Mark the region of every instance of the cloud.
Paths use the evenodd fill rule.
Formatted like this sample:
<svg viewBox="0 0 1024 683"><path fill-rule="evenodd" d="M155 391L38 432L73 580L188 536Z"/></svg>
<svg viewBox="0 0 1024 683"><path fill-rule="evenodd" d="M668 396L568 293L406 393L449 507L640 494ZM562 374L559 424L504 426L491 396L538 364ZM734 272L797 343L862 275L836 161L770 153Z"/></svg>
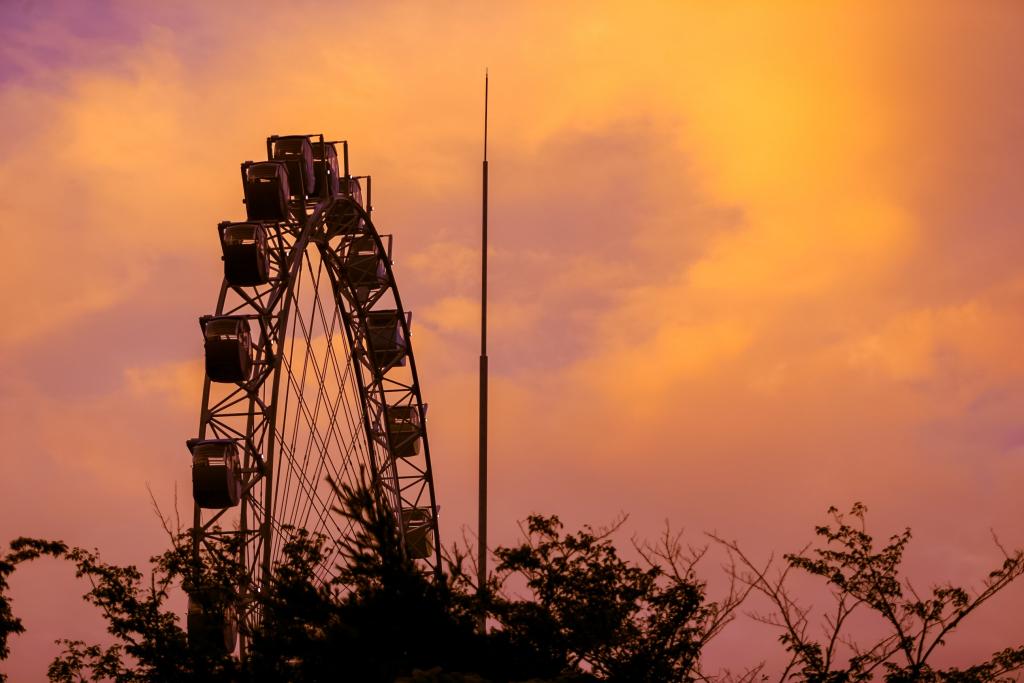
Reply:
<svg viewBox="0 0 1024 683"><path fill-rule="evenodd" d="M770 5L552 6L308 4L298 13L269 4L187 4L172 8L112 4L84 17L72 7L11 22L19 37L5 42L0 102L7 136L0 166L0 223L6 250L7 322L1 332L5 446L32 455L23 476L53 493L2 512L52 530L67 522L69 501L82 500L80 538L99 538L117 524L132 544L111 540L126 555L154 529L128 519L145 499L143 481L188 487L182 440L194 434L201 368L196 316L211 309L220 279L215 224L242 215L237 163L261 157L265 134L321 130L351 140L353 171L372 173L376 225L395 236L396 274L413 319L418 367L430 413L431 442L445 534L475 519L476 358L482 70L491 67L491 273L492 539L511 540L514 520L535 509L595 523L624 508L642 536L665 518L751 540L757 550L792 549L826 505L865 498L885 524L894 519L949 542L942 556L952 572L986 552L989 525L1019 536L1013 485L1020 475L1020 362L1013 344L1021 336L1020 233L1020 9L1009 4L980 8Z"/></svg>
<svg viewBox="0 0 1024 683"><path fill-rule="evenodd" d="M194 408L202 387L205 375L202 359L194 359L185 361L174 362L148 367L130 367L125 370L125 379L128 393L136 399L143 400L161 399L174 408L187 409Z"/></svg>

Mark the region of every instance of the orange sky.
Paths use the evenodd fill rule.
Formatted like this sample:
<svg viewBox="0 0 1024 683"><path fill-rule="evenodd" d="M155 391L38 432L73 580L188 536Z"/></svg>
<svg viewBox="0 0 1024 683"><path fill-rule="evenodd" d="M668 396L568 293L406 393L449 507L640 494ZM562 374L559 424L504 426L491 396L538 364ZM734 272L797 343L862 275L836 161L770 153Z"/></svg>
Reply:
<svg viewBox="0 0 1024 683"><path fill-rule="evenodd" d="M242 215L237 162L260 156L266 134L315 130L351 140L353 169L373 174L377 227L396 236L396 270L404 301L414 312L414 342L427 401L443 532L449 540L474 519L480 121L482 69L491 68L492 306L492 540L506 543L516 536L514 521L533 511L558 513L572 525L630 512L629 533L654 536L665 518L695 535L712 528L762 554L799 549L828 505L865 501L880 535L909 523L917 534L909 560L920 580L980 578L998 559L989 528L1010 545L1024 544L1020 488L1024 480L1023 367L1018 340L1024 335L1020 165L1024 136L1024 5L995 0L985 3L608 3L510 4L500 11L471 3L301 3L290 13L279 3L217 4L14 2L0 8L0 116L5 134L0 174L6 313L0 332L0 431L4 439L0 539L31 533L102 548L113 561L141 562L164 546L145 486L165 508L189 504L187 438L195 434L201 378L197 316L212 309L220 275L215 223ZM43 563L15 577L16 605L30 632L14 642L10 672L16 680L39 680L57 637L97 637L100 619L73 601L83 590L64 566ZM945 654L954 663L1024 640L1021 589L981 614ZM742 625L761 642L736 659L726 637L714 655L741 666L779 649L772 634Z"/></svg>

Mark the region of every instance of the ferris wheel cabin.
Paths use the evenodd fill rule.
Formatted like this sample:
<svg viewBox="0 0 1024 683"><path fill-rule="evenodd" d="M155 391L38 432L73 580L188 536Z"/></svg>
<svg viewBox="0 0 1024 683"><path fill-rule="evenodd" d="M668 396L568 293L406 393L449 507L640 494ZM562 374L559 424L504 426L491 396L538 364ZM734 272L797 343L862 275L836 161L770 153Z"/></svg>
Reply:
<svg viewBox="0 0 1024 683"><path fill-rule="evenodd" d="M348 202L340 202L330 209L328 225L328 239L338 234L362 234L365 230L364 220L361 215L360 209L364 209L369 213L370 207L364 205L361 185L358 177L348 177L347 182L340 183L344 194L352 201ZM369 189L369 180L367 176L367 184Z"/></svg>
<svg viewBox="0 0 1024 683"><path fill-rule="evenodd" d="M419 455L420 451L420 444L421 426L419 409L414 405L389 405L387 411L389 444L395 457L407 458Z"/></svg>
<svg viewBox="0 0 1024 683"><path fill-rule="evenodd" d="M321 193L326 186L329 196L333 196L339 193L341 188L338 157L335 144L330 142L311 141L317 191Z"/></svg>
<svg viewBox="0 0 1024 683"><path fill-rule="evenodd" d="M292 199L305 199L306 196L315 194L316 188L316 179L313 148L309 136L299 135L273 136L268 140L271 144L271 158L275 161L283 162L286 167L289 183L290 195Z"/></svg>
<svg viewBox="0 0 1024 683"><path fill-rule="evenodd" d="M231 286L254 286L267 283L269 279L269 265L270 257L266 229L262 224L249 222L243 223L222 222L219 226L224 265L224 277Z"/></svg>
<svg viewBox="0 0 1024 683"><path fill-rule="evenodd" d="M378 372L385 372L388 368L396 366L404 366L406 362L407 343L401 317L397 310L367 311L364 322L366 333ZM406 313L406 327L411 323L411 313Z"/></svg>
<svg viewBox="0 0 1024 683"><path fill-rule="evenodd" d="M434 551L434 543L433 528L430 511L428 509L416 507L402 509L403 530L406 546L409 556L414 559L428 559Z"/></svg>
<svg viewBox="0 0 1024 683"><path fill-rule="evenodd" d="M207 509L221 509L236 506L240 501L242 490L242 484L237 443L231 439L211 439L207 440L191 439L186 443L192 455L192 479L194 500L199 507Z"/></svg>
<svg viewBox="0 0 1024 683"><path fill-rule="evenodd" d="M220 605L207 593L189 593L186 623L189 643L202 647L210 647L230 654L235 648L238 632L238 624L236 612L230 605Z"/></svg>
<svg viewBox="0 0 1024 683"><path fill-rule="evenodd" d="M241 165L244 194L247 216L250 221L266 220L271 221L283 221L289 218L288 202L291 194L286 164L277 161L257 162L246 161Z"/></svg>
<svg viewBox="0 0 1024 683"><path fill-rule="evenodd" d="M251 335L248 318L239 316L202 316L199 321L204 335L205 362L206 372L212 382L239 383L247 381L251 374L253 364Z"/></svg>
<svg viewBox="0 0 1024 683"><path fill-rule="evenodd" d="M348 183L346 194L350 197L361 207L366 208L363 202L363 199L361 185L358 178L350 177Z"/></svg>
<svg viewBox="0 0 1024 683"><path fill-rule="evenodd" d="M386 265L384 259L389 257L380 253L376 241L370 236L359 236L351 239L347 250L342 260L342 271L358 302L363 304L369 299L370 295L388 284L388 279Z"/></svg>

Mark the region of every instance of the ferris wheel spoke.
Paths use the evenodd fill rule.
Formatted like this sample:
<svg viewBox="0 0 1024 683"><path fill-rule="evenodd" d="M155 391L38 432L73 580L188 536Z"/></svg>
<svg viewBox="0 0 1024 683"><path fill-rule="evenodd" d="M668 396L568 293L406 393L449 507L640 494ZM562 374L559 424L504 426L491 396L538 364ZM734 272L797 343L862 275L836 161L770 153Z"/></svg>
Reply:
<svg viewBox="0 0 1024 683"><path fill-rule="evenodd" d="M329 474L334 481L354 481L353 473L350 467L351 455L353 450L350 446L340 450L341 469L332 458L321 458L314 476L314 480L319 480L324 474L324 469L330 469ZM308 520L312 507L312 500L307 500L305 508L301 514L304 521ZM358 435L353 435L352 442L358 443L359 440ZM342 467L349 476L347 478L341 471Z"/></svg>
<svg viewBox="0 0 1024 683"><path fill-rule="evenodd" d="M327 468L335 481L342 481L346 476L355 477L351 464L354 447L362 446L362 441L359 437L357 426L352 417L352 408L345 399L353 381L353 374L347 362L348 358L347 347L343 347L346 351L346 363L339 365L334 343L334 334L340 320L339 310L338 306L332 306L331 321L327 321L322 303L318 298L316 306L320 324L327 331L322 376L327 374L328 359L333 372L338 392L329 410L328 434L335 440L335 445L341 453L340 465L331 457L323 457L318 460L314 479L319 479ZM343 444L338 422L339 412L344 412L348 432L352 436L347 444ZM301 516L306 521L312 507L311 501L307 501L305 512ZM358 395L354 395L351 400L358 401ZM343 407L343 411L338 411L339 407ZM340 367L346 367L343 372Z"/></svg>
<svg viewBox="0 0 1024 683"><path fill-rule="evenodd" d="M309 447L316 440L315 436L318 432L315 416L311 417L305 394L306 379L311 360L312 342L309 328L305 324L301 311L297 308L296 315L297 327L302 327L304 339L303 367L299 382L295 383L293 370L290 364L286 369L289 381L294 383L293 389L297 404L294 412L293 425L288 449L291 459L295 461L298 448L298 437L302 424L300 417L305 420L306 429L304 433ZM310 449L307 447L304 452L303 462L300 464L293 462L292 467L287 470L284 485L278 489L278 496L275 500L275 512L280 516L288 509L293 490L289 485L293 470L298 469L304 470L307 466ZM313 358L313 375L320 376ZM315 411L319 412L319 397ZM323 386L318 381L318 388Z"/></svg>
<svg viewBox="0 0 1024 683"><path fill-rule="evenodd" d="M342 440L337 420L338 404L349 391L351 372L341 372L335 351L334 336L339 317L336 307L334 308L330 323L326 320L322 304L318 298L316 308L321 324L326 331L324 352L325 360L319 363L314 355L310 357L315 374L319 379L317 400L311 418L307 404L303 412L312 430L319 433L318 415L322 406L328 407L329 424L328 431L339 444ZM332 368L335 372L333 380L338 389L338 396L332 405L328 403L328 392L326 380L328 368ZM349 433L355 433L355 424L351 417L352 407L345 401L344 408ZM310 439L307 444L307 451L313 447L314 440ZM331 463L333 459L323 458L327 463ZM321 435L320 442L327 442ZM312 352L312 343L308 346Z"/></svg>
<svg viewBox="0 0 1024 683"><path fill-rule="evenodd" d="M285 543L294 536L294 531L287 525L281 523L271 516L266 515L265 509L257 503L256 508L264 519L266 519L275 532L275 537L282 539ZM331 568L327 563L327 558L321 558L317 565L319 571L329 573Z"/></svg>
<svg viewBox="0 0 1024 683"><path fill-rule="evenodd" d="M294 354L295 338L295 326L292 325L291 333L288 340L288 349L286 354L282 354L279 363L278 373L283 371L288 373L289 377L291 372L289 359ZM290 396L292 389L292 383L289 381L285 383L284 397L282 403L284 408L275 412L275 421L279 415L282 424L287 424L290 405ZM293 294L293 298L297 298L301 297L302 289L302 280L295 284L295 290ZM275 502L271 505L276 505L277 489L272 492ZM278 440L275 433L271 439ZM276 431L276 427L272 425L270 427ZM289 367L281 368L280 365L285 365Z"/></svg>
<svg viewBox="0 0 1024 683"><path fill-rule="evenodd" d="M300 515L297 509L304 497L307 501L307 508L312 508L314 497L297 495L293 487L287 487L287 483L292 480L292 472L304 471L308 469L311 452L315 446L321 454L311 481L304 481L306 491L317 486L325 464L332 462L329 440L333 438L336 443L340 443L341 437L336 427L337 404L341 397L340 392L333 405L327 403L328 399L325 395L323 379L328 366L328 362L319 363L312 357L314 375L319 376L317 398L311 411L304 394L296 389L293 394L299 398L295 413L297 421L299 415L304 416L309 436L301 463L298 460L295 443L291 443L287 451L291 464L287 471L287 479L283 499L286 505L278 510L279 514L289 510L285 517L290 521L295 521L302 517L308 521L308 513ZM321 431L316 418L323 406L327 407L328 412L331 416L326 436ZM325 348L325 355L329 356L333 355L333 345L331 338L336 321L335 316L335 323L327 325L328 342ZM307 356L312 356L313 345L309 343ZM290 498L293 502L290 510L286 504ZM326 510L321 509L320 515L325 514ZM315 500L322 502L318 495ZM288 372L290 378L294 375Z"/></svg>
<svg viewBox="0 0 1024 683"><path fill-rule="evenodd" d="M309 430L309 444L318 448L322 452L329 452L332 440L339 450L346 453L351 450L344 443L335 421L331 425L327 435L322 434L313 420L309 418L310 410L304 399L300 398L296 407L296 413L306 417L306 424ZM289 443L285 452L292 465L288 470L290 474L293 470L304 469L307 462L305 456L303 462L299 463L294 450L294 444ZM359 443L358 435L353 435L351 443ZM329 462L330 458L321 458L322 461ZM284 439L280 440L284 443Z"/></svg>
<svg viewBox="0 0 1024 683"><path fill-rule="evenodd" d="M296 476L292 478L292 485L299 489L309 497L316 505L318 510L320 510L320 518L321 526L325 528L328 526L328 521L333 522L334 530L341 532L342 528L333 515L326 514L332 506L329 501L323 498L315 483L309 480L305 474L300 471L296 471ZM291 524L293 520L283 520L275 516L280 523ZM273 548L273 552L277 553L277 548Z"/></svg>
<svg viewBox="0 0 1024 683"><path fill-rule="evenodd" d="M299 277L293 302L294 316L295 321L291 328L290 353L281 360L287 364L282 370L287 376L287 389L284 402L284 415L280 424L284 427L283 432L287 432L288 419L291 406L291 392L294 391L300 402L300 409L304 389L309 358L308 351L309 347L308 336L301 307L303 278ZM290 360L295 354L295 345L301 329L305 340L302 370L300 380L296 383L294 379L294 369ZM291 469L285 472L285 481L278 483L273 492L272 512L280 510L282 505L282 498L286 499L289 491L289 480L291 476ZM301 425L299 415L292 415L293 427L288 441L281 439L282 449L286 442L293 452ZM316 283L313 283L313 297L318 295ZM304 262L309 256L304 253L300 257ZM301 266L297 275L303 274Z"/></svg>
<svg viewBox="0 0 1024 683"><path fill-rule="evenodd" d="M322 404L326 401L325 397L326 389L325 383L326 375L326 359L322 370L316 358L314 344L315 339L314 326L317 321L317 311L321 312L320 318L322 319L322 307L320 299L320 285L322 273L322 262L314 277L309 259L305 259L305 263L307 270L314 281L316 293L312 300L312 311L308 317L302 316L297 319L302 327L305 340L305 355L304 364L311 361L313 369L313 374L316 379L317 393L312 416L309 415L308 405L304 409L305 416L309 421L309 426L312 431L318 431L318 420ZM325 333L325 355L331 351L331 337L334 328L325 324L323 328ZM303 466L307 467L315 439L308 439L305 450ZM305 401L305 394L301 396Z"/></svg>
<svg viewBox="0 0 1024 683"><path fill-rule="evenodd" d="M321 441L320 457L315 458L316 463L312 478L316 482L321 481L325 466L329 463L333 464L333 450L328 447L332 438L337 442L338 436L335 426L338 405L343 395L339 393L333 404L328 406L329 421L326 436L320 434L318 429L316 432ZM299 497L295 497L292 513L292 519L308 519L308 511L312 506L312 500L307 498L305 515L300 512L303 502ZM317 398L316 411L318 412L322 402L326 404L327 398L324 394L322 381ZM308 439L304 460L307 464L314 445L314 439ZM314 415L314 422L318 416ZM325 353L330 353L328 349Z"/></svg>
<svg viewBox="0 0 1024 683"><path fill-rule="evenodd" d="M290 479L291 487L303 490L308 495L321 507L325 507L329 504L322 498L321 493L316 487L315 482L311 481L305 473L297 469L293 468L295 472L295 476ZM285 524L291 524L294 520L288 517L281 515L275 515L275 518ZM283 454L289 461L289 465L293 463L289 453L286 449Z"/></svg>

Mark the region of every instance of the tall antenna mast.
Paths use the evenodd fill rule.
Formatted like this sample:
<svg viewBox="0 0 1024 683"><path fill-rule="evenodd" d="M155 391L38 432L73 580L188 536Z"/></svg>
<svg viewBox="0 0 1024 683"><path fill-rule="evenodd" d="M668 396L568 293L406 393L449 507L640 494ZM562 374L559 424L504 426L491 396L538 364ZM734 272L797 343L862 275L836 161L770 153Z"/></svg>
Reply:
<svg viewBox="0 0 1024 683"><path fill-rule="evenodd" d="M485 91L484 136L482 174L482 268L481 291L481 349L479 363L479 448L478 539L478 597L482 599L486 596L487 562L487 466L488 388L487 325L487 271L488 229L488 180L487 135L489 87L489 74L485 69ZM486 633L486 611L481 600L479 619L479 629L481 634Z"/></svg>

